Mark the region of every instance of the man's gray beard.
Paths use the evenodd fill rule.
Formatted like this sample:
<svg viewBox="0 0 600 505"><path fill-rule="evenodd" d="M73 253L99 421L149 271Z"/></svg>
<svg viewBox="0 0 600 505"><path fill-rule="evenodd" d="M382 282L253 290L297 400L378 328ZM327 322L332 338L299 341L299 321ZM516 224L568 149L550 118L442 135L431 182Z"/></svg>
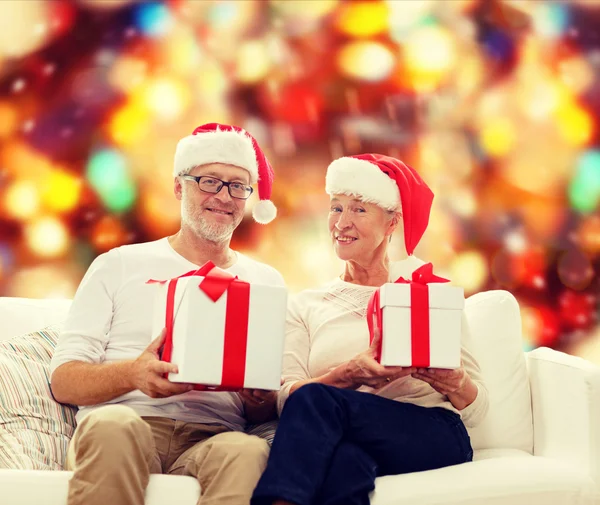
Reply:
<svg viewBox="0 0 600 505"><path fill-rule="evenodd" d="M234 224L225 224L209 223L201 220L196 223L195 229L200 236L206 240L217 243L225 241L230 239L236 227Z"/></svg>

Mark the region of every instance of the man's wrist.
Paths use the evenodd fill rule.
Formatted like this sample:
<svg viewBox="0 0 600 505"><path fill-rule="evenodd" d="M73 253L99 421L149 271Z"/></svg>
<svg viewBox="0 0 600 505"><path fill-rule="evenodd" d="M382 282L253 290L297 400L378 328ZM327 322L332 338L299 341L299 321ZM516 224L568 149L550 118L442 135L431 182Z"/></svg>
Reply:
<svg viewBox="0 0 600 505"><path fill-rule="evenodd" d="M131 390L135 390L139 389L136 383L135 364L135 360L127 360L122 362L121 363L121 369L120 371L122 374L124 385L127 388Z"/></svg>

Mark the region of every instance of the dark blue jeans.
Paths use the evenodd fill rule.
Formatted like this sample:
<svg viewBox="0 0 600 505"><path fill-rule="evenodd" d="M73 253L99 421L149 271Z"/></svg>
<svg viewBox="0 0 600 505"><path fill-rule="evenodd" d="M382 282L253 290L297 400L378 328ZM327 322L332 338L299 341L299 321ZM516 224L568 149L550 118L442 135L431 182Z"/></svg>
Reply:
<svg viewBox="0 0 600 505"><path fill-rule="evenodd" d="M303 386L290 396L282 413L266 469L254 492L250 505L268 505L278 498L300 505L369 505L369 493L373 490L376 477L428 470L471 461L473 454L468 434L459 416L449 410L440 408L427 408L391 400L374 395L314 383Z"/></svg>

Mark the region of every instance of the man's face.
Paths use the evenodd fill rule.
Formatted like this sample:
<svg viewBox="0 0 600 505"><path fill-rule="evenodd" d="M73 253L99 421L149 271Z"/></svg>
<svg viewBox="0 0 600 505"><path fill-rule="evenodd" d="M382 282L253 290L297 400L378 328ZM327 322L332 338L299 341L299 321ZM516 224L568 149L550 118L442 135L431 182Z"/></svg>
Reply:
<svg viewBox="0 0 600 505"><path fill-rule="evenodd" d="M184 179L178 176L175 180L175 193L177 198L181 200L182 221L200 237L213 242L220 242L230 239L233 232L243 218L246 200L231 197L227 187L223 186L217 194L202 191L194 180ZM214 163L195 167L187 175L200 176L207 176L227 182L238 182L248 186L250 182L250 174L246 170L236 166L218 163Z"/></svg>

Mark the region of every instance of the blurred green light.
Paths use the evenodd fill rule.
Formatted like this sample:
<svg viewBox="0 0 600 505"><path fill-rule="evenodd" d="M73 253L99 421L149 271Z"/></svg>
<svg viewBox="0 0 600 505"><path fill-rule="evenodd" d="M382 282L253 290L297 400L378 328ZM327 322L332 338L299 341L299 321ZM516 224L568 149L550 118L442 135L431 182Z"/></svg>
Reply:
<svg viewBox="0 0 600 505"><path fill-rule="evenodd" d="M588 213L592 212L597 208L600 201L600 150L590 150L583 154L580 158L575 176L571 182L569 189L569 199L573 208L583 213Z"/></svg>
<svg viewBox="0 0 600 505"><path fill-rule="evenodd" d="M129 177L126 160L124 156L116 150L110 149L103 149L95 152L91 157L88 163L86 173L88 180L100 197L107 209L114 212L121 212L129 210L135 201L137 193L135 185Z"/></svg>

